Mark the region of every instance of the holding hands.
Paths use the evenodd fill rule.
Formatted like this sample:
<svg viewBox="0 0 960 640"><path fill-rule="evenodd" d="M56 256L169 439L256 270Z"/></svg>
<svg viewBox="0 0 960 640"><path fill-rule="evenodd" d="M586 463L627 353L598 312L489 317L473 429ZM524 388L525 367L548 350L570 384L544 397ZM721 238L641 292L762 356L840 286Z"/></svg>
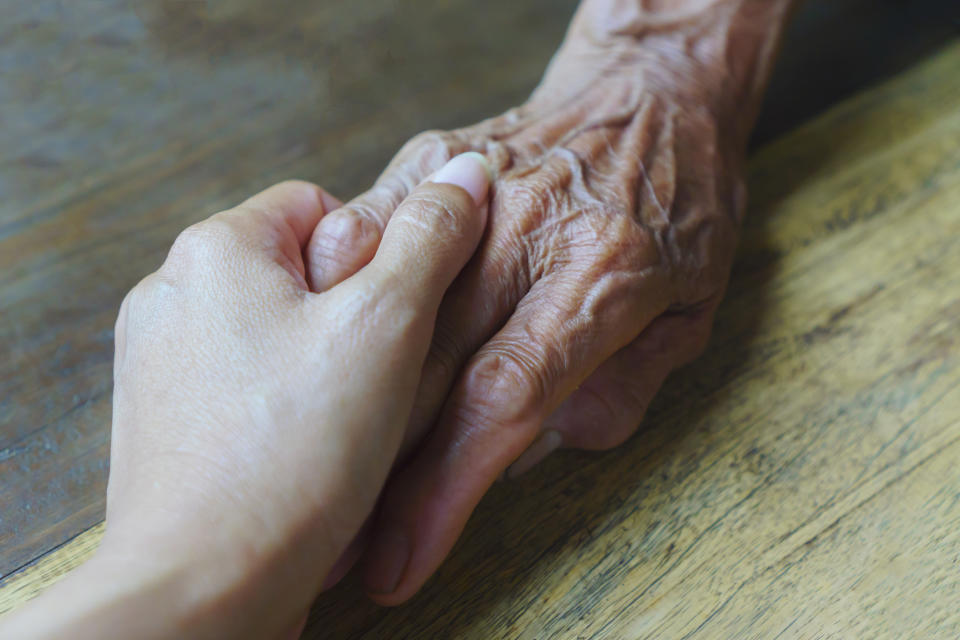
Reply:
<svg viewBox="0 0 960 640"><path fill-rule="evenodd" d="M106 535L94 559L0 627L3 637L157 637L278 637L295 633L313 598L363 555L365 587L377 603L398 604L415 594L450 551L479 500L498 477L519 475L558 447L610 448L629 437L667 375L703 350L728 277L745 202L743 152L791 0L654 3L584 0L564 44L531 99L519 108L466 129L420 135L402 149L371 190L345 205L308 183L282 183L181 233L162 268L141 282L124 301L117 324L113 432Z"/></svg>

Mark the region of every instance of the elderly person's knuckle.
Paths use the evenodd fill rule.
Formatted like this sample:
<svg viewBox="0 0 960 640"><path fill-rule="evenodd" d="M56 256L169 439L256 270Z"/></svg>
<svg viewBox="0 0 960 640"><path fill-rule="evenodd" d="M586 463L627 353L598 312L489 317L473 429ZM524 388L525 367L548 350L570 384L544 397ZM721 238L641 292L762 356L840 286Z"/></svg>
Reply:
<svg viewBox="0 0 960 640"><path fill-rule="evenodd" d="M339 242L327 235L318 234L317 239L309 244L307 250L307 263L314 265L319 265L329 261L336 264L348 264L354 259L355 251L353 244Z"/></svg>
<svg viewBox="0 0 960 640"><path fill-rule="evenodd" d="M361 234L372 234L379 236L382 232L386 220L381 207L374 203L359 199L337 211L335 215L341 216L353 221L354 226L346 229Z"/></svg>
<svg viewBox="0 0 960 640"><path fill-rule="evenodd" d="M380 226L363 207L351 207L341 209L330 215L328 223L318 225L312 241L308 246L308 257L311 261L332 260L339 262L351 259L356 253L358 247L378 243L381 235Z"/></svg>
<svg viewBox="0 0 960 640"><path fill-rule="evenodd" d="M441 163L445 162L457 154L460 144L457 136L452 132L441 130L427 130L416 135L406 144L405 149L418 155L424 161L430 160L437 161Z"/></svg>
<svg viewBox="0 0 960 640"><path fill-rule="evenodd" d="M389 168L387 175L399 180L401 184L411 188L425 176L437 170L453 157L473 148L460 133L440 130L429 130L416 135L408 141L394 159Z"/></svg>
<svg viewBox="0 0 960 640"><path fill-rule="evenodd" d="M470 400L478 409L489 413L488 418L495 418L505 425L527 423L541 411L550 391L547 371L549 367L535 350L520 342L490 343L471 365L466 373L465 383Z"/></svg>

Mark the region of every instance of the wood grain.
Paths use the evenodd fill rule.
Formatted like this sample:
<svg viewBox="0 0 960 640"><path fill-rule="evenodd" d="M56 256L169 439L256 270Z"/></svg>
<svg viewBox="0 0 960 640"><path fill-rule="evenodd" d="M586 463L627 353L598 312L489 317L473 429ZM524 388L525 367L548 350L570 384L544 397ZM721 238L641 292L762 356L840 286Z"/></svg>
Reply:
<svg viewBox="0 0 960 640"><path fill-rule="evenodd" d="M707 356L671 378L637 438L606 454L563 453L519 481L498 486L485 500L451 558L411 605L377 610L350 579L316 606L306 637L619 638L959 637L960 633L960 390L960 86L960 44L885 86L861 95L757 152L751 164L752 203L735 275ZM349 196L367 184L397 146L418 129L467 123L522 100L560 37L574 1L487 2L429 0L414 14L387 0L363 0L364 10L303 0L276 2L115 2L19 4L12 20L0 22L1 64L14 70L0 82L0 290L0 577L0 613L36 593L91 552L100 535L106 467L113 318L123 292L158 264L179 229L280 178L301 175Z"/></svg>

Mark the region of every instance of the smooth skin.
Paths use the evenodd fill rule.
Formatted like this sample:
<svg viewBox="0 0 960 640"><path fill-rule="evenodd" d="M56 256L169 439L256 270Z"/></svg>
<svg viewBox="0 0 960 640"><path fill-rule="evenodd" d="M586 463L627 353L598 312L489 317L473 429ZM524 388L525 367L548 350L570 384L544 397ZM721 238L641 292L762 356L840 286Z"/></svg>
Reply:
<svg viewBox="0 0 960 640"><path fill-rule="evenodd" d="M442 297L477 245L484 230L489 169L482 160L470 155L454 159L396 207L373 259L334 286L309 290L304 252L316 224L340 203L312 183L284 182L185 230L177 239L162 267L133 288L122 304L116 326L114 409L105 537L92 560L0 624L0 637L21 639L72 638L288 638L296 635L324 580L372 510L398 452L417 387L419 373L425 360Z"/></svg>

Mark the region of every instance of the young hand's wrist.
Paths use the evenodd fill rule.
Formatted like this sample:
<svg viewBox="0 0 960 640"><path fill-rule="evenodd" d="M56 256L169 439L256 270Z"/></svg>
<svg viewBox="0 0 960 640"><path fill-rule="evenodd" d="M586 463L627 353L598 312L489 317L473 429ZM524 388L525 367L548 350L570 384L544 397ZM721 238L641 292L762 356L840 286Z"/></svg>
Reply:
<svg viewBox="0 0 960 640"><path fill-rule="evenodd" d="M271 563L258 558L243 557L233 549L216 549L202 545L139 541L109 533L92 558L33 602L29 603L0 624L0 636L42 640L65 637L84 639L141 638L145 639L274 637L285 629L309 607L320 577L299 570L294 563Z"/></svg>
<svg viewBox="0 0 960 640"><path fill-rule="evenodd" d="M336 554L320 536L287 534L271 536L268 532L238 523L222 523L199 530L189 525L166 527L150 524L143 518L137 526L108 527L101 546L89 564L86 582L114 581L114 609L126 599L132 611L143 605L143 622L151 615L158 617L158 624L149 627L163 632L150 637L164 638L195 637L273 637L309 608L327 568L336 560ZM125 637L141 637L135 633Z"/></svg>
<svg viewBox="0 0 960 640"><path fill-rule="evenodd" d="M155 630L157 638L172 637L187 630L199 637L220 636L234 620L236 612L245 610L238 605L249 598L243 592L251 570L235 561L234 553L222 556L199 549L193 554L181 552L177 546L131 545L108 534L90 562L82 568L80 578L99 589L111 585L104 595L111 615L117 615L120 626L140 625Z"/></svg>
<svg viewBox="0 0 960 640"><path fill-rule="evenodd" d="M90 560L67 578L59 595L54 591L50 595L74 610L68 627L98 638L205 638L242 637L240 631L256 629L271 633L283 620L257 619L253 614L264 613L257 604L256 588L247 569L231 564L231 558L219 558L212 554L190 556L159 549L114 546L108 539ZM47 602L45 607L47 611L59 608Z"/></svg>
<svg viewBox="0 0 960 640"><path fill-rule="evenodd" d="M36 640L69 637L79 639L147 638L160 640L181 637L222 637L221 621L203 611L211 598L200 595L208 586L197 586L194 574L185 567L168 563L166 559L151 555L133 558L114 554L103 546L92 558L37 598L23 606L0 624L0 636Z"/></svg>

